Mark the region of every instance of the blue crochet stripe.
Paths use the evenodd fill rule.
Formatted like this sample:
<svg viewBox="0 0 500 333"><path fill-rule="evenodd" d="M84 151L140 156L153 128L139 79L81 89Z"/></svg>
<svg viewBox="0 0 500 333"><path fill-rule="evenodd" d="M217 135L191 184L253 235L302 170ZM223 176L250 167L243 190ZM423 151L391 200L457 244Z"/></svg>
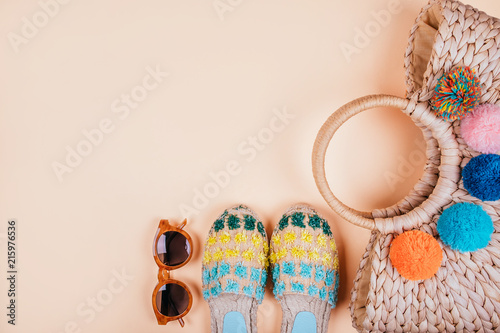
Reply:
<svg viewBox="0 0 500 333"><path fill-rule="evenodd" d="M212 267L210 274L211 280L214 281L217 279L218 279L218 269L219 267L220 266L216 265Z"/></svg>
<svg viewBox="0 0 500 333"><path fill-rule="evenodd" d="M203 289L203 297L206 301L210 296L210 290L208 289Z"/></svg>
<svg viewBox="0 0 500 333"><path fill-rule="evenodd" d="M325 284L328 286L326 287L331 287L333 285L334 281L334 277L335 271L333 270L328 269L326 273Z"/></svg>
<svg viewBox="0 0 500 333"><path fill-rule="evenodd" d="M322 287L319 291L319 296L321 300L325 301L327 300L328 292L326 287Z"/></svg>
<svg viewBox="0 0 500 333"><path fill-rule="evenodd" d="M230 264L226 263L227 262L222 261L219 266L219 272L217 277L220 278L221 278L229 274L230 272Z"/></svg>
<svg viewBox="0 0 500 333"><path fill-rule="evenodd" d="M299 283L291 282L291 291L297 293L304 293L304 285L301 283Z"/></svg>
<svg viewBox="0 0 500 333"><path fill-rule="evenodd" d="M264 291L265 291L263 287L257 287L256 290L256 295L255 295L258 302L261 303L264 297Z"/></svg>
<svg viewBox="0 0 500 333"><path fill-rule="evenodd" d="M245 286L243 288L243 293L247 296L252 298L255 293L255 288L252 283L251 285Z"/></svg>
<svg viewBox="0 0 500 333"><path fill-rule="evenodd" d="M316 265L315 268L315 281L319 283L319 282L324 281L326 277L326 273L325 268L323 265Z"/></svg>
<svg viewBox="0 0 500 333"><path fill-rule="evenodd" d="M222 289L220 283L221 282L216 282L216 284L210 289L210 293L211 293L213 297L217 297L218 296L222 293Z"/></svg>
<svg viewBox="0 0 500 333"><path fill-rule="evenodd" d="M258 269L258 268L251 267L250 281L251 280L253 282L259 282L261 277L262 269Z"/></svg>
<svg viewBox="0 0 500 333"><path fill-rule="evenodd" d="M267 280L267 270L264 269L262 272L260 283L260 284L263 288L266 284Z"/></svg>
<svg viewBox="0 0 500 333"><path fill-rule="evenodd" d="M204 269L202 273L202 279L203 285L209 285L211 281L210 273L210 269Z"/></svg>
<svg viewBox="0 0 500 333"><path fill-rule="evenodd" d="M235 267L235 275L239 277L241 279L246 279L248 276L248 267L247 267L242 264L237 264Z"/></svg>
<svg viewBox="0 0 500 333"><path fill-rule="evenodd" d="M315 265L302 262L296 265L293 261L285 262L275 264L271 272L274 286L273 291L274 295L278 299L287 291L294 293L308 295L313 297L317 297L324 301L328 302L332 307L335 307L338 297L339 279L339 275L338 271L326 268L324 265ZM307 284L299 282L290 281L289 284L284 282L282 275L294 277L299 276L304 279L314 279L315 282L311 282Z"/></svg>
<svg viewBox="0 0 500 333"><path fill-rule="evenodd" d="M293 262L283 262L282 265L282 272L284 275L288 275L294 277L295 275L295 263Z"/></svg>
<svg viewBox="0 0 500 333"><path fill-rule="evenodd" d="M331 304L333 309L335 307L338 299L339 284L340 276L339 278L339 273L337 270L335 273L335 284L333 292L332 302Z"/></svg>
<svg viewBox="0 0 500 333"><path fill-rule="evenodd" d="M231 279L228 279L226 282L226 286L224 289L225 292L230 293L238 293L240 288L239 285L239 283Z"/></svg>
<svg viewBox="0 0 500 333"><path fill-rule="evenodd" d="M314 284L310 284L308 288L308 292L309 296L318 296L319 290L319 288Z"/></svg>
<svg viewBox="0 0 500 333"><path fill-rule="evenodd" d="M312 265L308 264L303 263L305 262L301 262L300 265L300 276L303 278L308 279L306 278L311 278L312 274Z"/></svg>
<svg viewBox="0 0 500 333"><path fill-rule="evenodd" d="M274 284L274 287L273 292L276 297L280 297L284 295L283 294L285 290L285 285L284 281L278 281L278 282Z"/></svg>
<svg viewBox="0 0 500 333"><path fill-rule="evenodd" d="M273 266L272 275L273 283L274 285L279 278L280 274L280 264L276 263L274 267Z"/></svg>

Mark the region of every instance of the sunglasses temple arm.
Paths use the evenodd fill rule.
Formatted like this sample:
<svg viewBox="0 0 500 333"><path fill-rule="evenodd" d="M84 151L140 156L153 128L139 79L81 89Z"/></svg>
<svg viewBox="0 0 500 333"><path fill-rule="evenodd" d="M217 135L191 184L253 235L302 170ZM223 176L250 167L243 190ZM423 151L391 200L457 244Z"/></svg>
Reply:
<svg viewBox="0 0 500 333"><path fill-rule="evenodd" d="M172 307L173 307L176 312L178 313L177 307L176 307L174 302L172 300L170 296L168 297L168 301ZM184 327L184 323L185 324L182 318L182 317L178 319L179 323L180 323L181 327Z"/></svg>
<svg viewBox="0 0 500 333"><path fill-rule="evenodd" d="M186 225L187 223L187 219L183 219L185 220L178 226L179 229L183 229Z"/></svg>

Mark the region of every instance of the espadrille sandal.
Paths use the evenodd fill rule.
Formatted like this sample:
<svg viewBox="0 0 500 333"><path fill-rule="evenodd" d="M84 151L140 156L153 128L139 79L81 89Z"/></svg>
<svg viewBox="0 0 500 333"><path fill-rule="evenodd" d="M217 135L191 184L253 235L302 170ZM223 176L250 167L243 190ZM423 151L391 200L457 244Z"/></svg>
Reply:
<svg viewBox="0 0 500 333"><path fill-rule="evenodd" d="M330 227L327 221L319 216L315 210L305 205L297 205L290 208L283 216L275 228L271 239L270 254L270 268L272 272L274 294L281 304L283 314L281 329L281 333L326 333L332 307L336 305L339 283L339 263L336 246Z"/></svg>
<svg viewBox="0 0 500 333"><path fill-rule="evenodd" d="M211 325L213 333L257 333L257 306L262 302L267 278L268 252L269 246L266 232L262 223L254 212L246 206L240 205L226 210L214 223L208 235L203 256L202 275L202 287L204 299L208 302L211 312Z"/></svg>

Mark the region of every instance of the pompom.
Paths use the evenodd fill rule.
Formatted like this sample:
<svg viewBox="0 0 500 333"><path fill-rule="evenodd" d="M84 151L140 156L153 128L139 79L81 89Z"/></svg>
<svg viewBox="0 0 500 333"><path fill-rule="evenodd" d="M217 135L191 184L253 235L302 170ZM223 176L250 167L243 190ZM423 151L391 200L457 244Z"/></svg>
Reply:
<svg viewBox="0 0 500 333"><path fill-rule="evenodd" d="M469 113L474 108L479 104L481 89L479 79L475 76L475 72L468 67L457 67L450 72L443 75L439 80L432 98L431 104L436 114L446 120L454 121L461 118Z"/></svg>
<svg viewBox="0 0 500 333"><path fill-rule="evenodd" d="M392 265L395 267L400 275L409 280L421 280L430 278L435 275L441 265L443 256L441 248L436 239L427 233L419 230L413 230L404 233L396 237L393 241L389 253Z"/></svg>
<svg viewBox="0 0 500 333"><path fill-rule="evenodd" d="M492 154L483 154L471 159L462 171L462 173L464 188L473 196L484 201L495 201L500 199L500 155Z"/></svg>
<svg viewBox="0 0 500 333"><path fill-rule="evenodd" d="M485 212L481 206L471 203L458 203L444 210L437 223L437 230L443 243L447 245L452 249L462 252L472 252L486 247L491 239L491 236L494 230L493 222L490 216Z"/></svg>
<svg viewBox="0 0 500 333"><path fill-rule="evenodd" d="M484 104L477 107L461 121L461 134L468 146L479 152L488 154L500 151L500 107L493 104Z"/></svg>

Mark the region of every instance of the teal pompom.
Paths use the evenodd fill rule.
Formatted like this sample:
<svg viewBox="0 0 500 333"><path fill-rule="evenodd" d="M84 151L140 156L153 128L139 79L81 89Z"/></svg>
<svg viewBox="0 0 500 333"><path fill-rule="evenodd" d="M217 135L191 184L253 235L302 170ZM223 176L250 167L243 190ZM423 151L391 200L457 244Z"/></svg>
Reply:
<svg viewBox="0 0 500 333"><path fill-rule="evenodd" d="M442 241L452 249L462 252L472 252L486 247L491 239L491 236L494 230L493 222L490 216L485 212L481 206L470 203L458 203L444 210L437 224L437 230Z"/></svg>

